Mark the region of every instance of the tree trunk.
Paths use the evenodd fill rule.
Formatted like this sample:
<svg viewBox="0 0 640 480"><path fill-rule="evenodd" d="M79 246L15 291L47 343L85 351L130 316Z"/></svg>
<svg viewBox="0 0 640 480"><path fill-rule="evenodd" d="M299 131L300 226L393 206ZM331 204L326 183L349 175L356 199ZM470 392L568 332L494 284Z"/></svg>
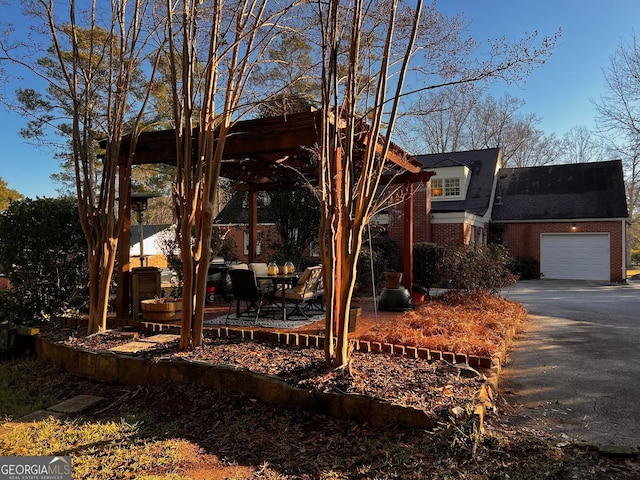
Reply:
<svg viewBox="0 0 640 480"><path fill-rule="evenodd" d="M181 238L181 251L183 267L182 309L181 318L181 326L180 349L185 351L191 347L191 337L193 313L193 299L194 265L191 253L191 222L183 218L180 226Z"/></svg>

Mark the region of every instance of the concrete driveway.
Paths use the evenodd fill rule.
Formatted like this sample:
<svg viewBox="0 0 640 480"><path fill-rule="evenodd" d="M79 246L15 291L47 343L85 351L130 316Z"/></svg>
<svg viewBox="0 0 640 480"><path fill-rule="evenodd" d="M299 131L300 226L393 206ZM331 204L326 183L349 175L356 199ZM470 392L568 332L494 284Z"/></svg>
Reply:
<svg viewBox="0 0 640 480"><path fill-rule="evenodd" d="M640 446L640 281L632 281L627 285L613 285L600 282L539 280L535 281L521 281L511 290L502 293L506 297L522 303L529 312L529 318L512 345L500 379L499 392L512 408L507 409L515 414L508 419L512 423L549 432L567 441L583 441L599 445Z"/></svg>

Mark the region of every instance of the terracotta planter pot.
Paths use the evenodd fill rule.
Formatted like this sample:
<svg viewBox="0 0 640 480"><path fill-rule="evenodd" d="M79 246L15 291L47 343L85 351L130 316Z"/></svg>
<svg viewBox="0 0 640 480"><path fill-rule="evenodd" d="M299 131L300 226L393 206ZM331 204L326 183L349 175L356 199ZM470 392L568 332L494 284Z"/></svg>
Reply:
<svg viewBox="0 0 640 480"><path fill-rule="evenodd" d="M423 293L416 292L412 293L412 302L415 303L423 303L425 300L425 294Z"/></svg>
<svg viewBox="0 0 640 480"><path fill-rule="evenodd" d="M357 329L358 325L358 322L361 315L362 309L361 307L355 307L350 309L349 320L348 332L353 332Z"/></svg>
<svg viewBox="0 0 640 480"><path fill-rule="evenodd" d="M163 322L169 322L181 319L181 309L182 301L160 301L156 299L141 300L141 306L143 318L146 321L162 323Z"/></svg>
<svg viewBox="0 0 640 480"><path fill-rule="evenodd" d="M401 287L402 276L403 276L402 272L385 272L385 287L391 289L396 289Z"/></svg>

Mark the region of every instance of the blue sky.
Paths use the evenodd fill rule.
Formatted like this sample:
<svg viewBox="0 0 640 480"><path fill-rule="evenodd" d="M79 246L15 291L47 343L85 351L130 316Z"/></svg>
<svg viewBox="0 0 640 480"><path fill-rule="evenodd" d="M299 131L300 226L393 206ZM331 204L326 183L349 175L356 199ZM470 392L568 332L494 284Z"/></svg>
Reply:
<svg viewBox="0 0 640 480"><path fill-rule="evenodd" d="M553 54L544 66L536 70L524 83L508 86L501 82L493 86L492 93L496 98L506 92L527 102L521 112L535 114L542 120L538 127L547 132L561 136L572 127L582 125L593 128L595 112L592 101L602 95L604 82L601 70L608 65L610 57L622 40L629 40L635 27L640 28L640 0L537 0L528 2L509 0L443 0L438 2L439 9L446 14L464 13L472 23L469 34L480 41L505 35L508 41L516 42L527 33L536 30L542 35L552 35L561 27L563 32L558 45ZM0 108L0 141L3 146L0 162L0 175L12 188L29 197L56 196L55 186L48 177L58 170L58 164L48 151L26 144L18 135L18 130L26 124L26 119ZM3 5L3 14L12 19L16 25L20 25L20 14L16 7ZM14 82L0 85L6 95L13 92L19 85Z"/></svg>

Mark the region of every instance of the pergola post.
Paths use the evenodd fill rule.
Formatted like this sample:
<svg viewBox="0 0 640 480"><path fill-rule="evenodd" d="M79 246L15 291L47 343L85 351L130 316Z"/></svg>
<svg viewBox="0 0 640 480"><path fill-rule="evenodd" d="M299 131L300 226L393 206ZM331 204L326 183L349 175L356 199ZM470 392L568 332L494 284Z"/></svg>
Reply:
<svg viewBox="0 0 640 480"><path fill-rule="evenodd" d="M403 271L404 285L407 290L412 293L413 275L413 268L414 218L414 202L413 200L415 187L413 183L407 182L405 185L405 194L403 202L403 212L404 216L403 229Z"/></svg>
<svg viewBox="0 0 640 480"><path fill-rule="evenodd" d="M249 210L248 262L255 261L257 257L258 237L258 190L290 189L303 177L311 181L318 176L317 166L310 160L312 145L318 145L322 112L314 111L275 117L239 121L232 126L225 143L224 161L221 167L221 175L235 182L243 183L248 192ZM116 312L120 318L127 318L130 306L131 265L129 256L131 229L130 209L131 179L128 165L131 137L127 137L121 144L119 179L121 199L128 199L123 228L119 239L118 256ZM133 165L164 163L176 165L175 130L170 130L145 132L138 137ZM384 175L381 184L393 183L400 184L427 182L434 172L424 172L419 164L398 147L393 145L386 153L388 161L395 165L394 170L406 170L401 174ZM413 185L408 190L405 206L404 233L404 272L405 284L409 290L412 285L413 199ZM378 153L382 153L382 147L380 143L375 147ZM106 149L106 139L100 145Z"/></svg>
<svg viewBox="0 0 640 480"><path fill-rule="evenodd" d="M257 200L258 194L257 190L250 189L248 193L249 224L248 258L249 263L256 261L257 251L257 227L258 223L257 214Z"/></svg>
<svg viewBox="0 0 640 480"><path fill-rule="evenodd" d="M118 240L118 268L116 276L117 285L116 288L116 312L117 318L129 318L130 292L130 248L131 226L131 186L130 169L125 165L119 165L119 180L120 202L126 201L126 207L123 213L124 215L123 227Z"/></svg>

